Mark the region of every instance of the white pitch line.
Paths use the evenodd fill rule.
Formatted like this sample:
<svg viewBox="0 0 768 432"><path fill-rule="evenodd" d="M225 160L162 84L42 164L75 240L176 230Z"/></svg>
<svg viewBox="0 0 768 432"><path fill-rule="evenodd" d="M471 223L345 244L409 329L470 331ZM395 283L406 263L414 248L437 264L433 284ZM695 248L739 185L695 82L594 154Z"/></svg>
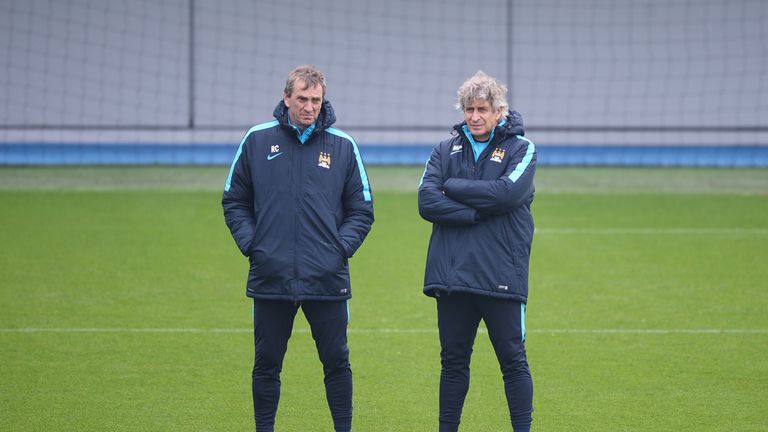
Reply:
<svg viewBox="0 0 768 432"><path fill-rule="evenodd" d="M0 333L245 333L252 332L254 329L244 328L212 328L208 329L202 328L20 328L16 329L8 328L0 329Z"/></svg>
<svg viewBox="0 0 768 432"><path fill-rule="evenodd" d="M212 328L208 329L202 328L2 328L0 333L199 333L203 334L218 333L252 333L252 328ZM702 329L530 329L525 333L550 334L768 334L768 328L762 329L723 329L706 328ZM349 328L348 333L371 334L437 334L437 328L413 328L409 329L387 328ZM309 329L305 328L293 329L293 333L310 333ZM487 329L481 328L477 332L486 333Z"/></svg>
<svg viewBox="0 0 768 432"><path fill-rule="evenodd" d="M768 235L768 228L536 228L534 233L543 235L554 234L583 234L606 235L621 235L625 234L630 235Z"/></svg>
<svg viewBox="0 0 768 432"><path fill-rule="evenodd" d="M768 334L768 329L541 329L526 331L526 333L576 333L599 334Z"/></svg>

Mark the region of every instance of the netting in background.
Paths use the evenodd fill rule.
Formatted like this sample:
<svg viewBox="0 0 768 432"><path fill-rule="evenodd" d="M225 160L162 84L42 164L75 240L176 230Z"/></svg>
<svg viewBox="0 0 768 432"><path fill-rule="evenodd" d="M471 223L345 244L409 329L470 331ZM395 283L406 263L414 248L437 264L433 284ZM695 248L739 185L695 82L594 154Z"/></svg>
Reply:
<svg viewBox="0 0 768 432"><path fill-rule="evenodd" d="M627 1L593 0L586 2L545 0L527 2L515 1L513 24L513 81L514 101L555 141L580 143L569 136L584 134L590 141L608 144L694 144L699 145L768 144L768 29L768 2L760 0L728 1L709 0Z"/></svg>
<svg viewBox="0 0 768 432"><path fill-rule="evenodd" d="M0 5L0 37L2 54L0 58L0 125L5 128L72 128L181 127L187 124L189 88L189 18L185 0L143 1L117 1L1 0Z"/></svg>
<svg viewBox="0 0 768 432"><path fill-rule="evenodd" d="M0 143L236 144L250 125L269 120L274 105L280 100L286 74L299 63L313 63L328 75L328 96L338 113L338 126L353 134L361 145L431 145L446 137L451 125L462 119L453 107L457 86L479 68L509 83L511 105L523 113L529 134L542 145L768 146L768 30L768 2L761 0L698 0L592 1L545 0L411 1L337 0L325 3L308 0L265 1L139 0L0 0Z"/></svg>

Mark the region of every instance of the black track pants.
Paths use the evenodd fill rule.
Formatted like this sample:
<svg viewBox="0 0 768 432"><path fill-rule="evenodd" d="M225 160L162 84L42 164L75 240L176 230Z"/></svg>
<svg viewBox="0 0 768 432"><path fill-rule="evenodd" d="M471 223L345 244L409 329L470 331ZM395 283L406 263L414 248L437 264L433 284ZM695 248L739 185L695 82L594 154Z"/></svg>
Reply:
<svg viewBox="0 0 768 432"><path fill-rule="evenodd" d="M288 301L254 300L254 333L255 357L252 375L252 387L256 432L273 432L274 425L280 394L280 374L295 316L300 306L309 322L319 357L323 366L326 395L336 432L346 432L350 430L352 417L352 378L347 341L347 330L348 314L346 301L308 301L297 303Z"/></svg>
<svg viewBox="0 0 768 432"><path fill-rule="evenodd" d="M485 322L491 342L500 365L511 422L516 430L525 430L530 427L532 410L533 384L526 356L524 342L524 323L525 305L519 302L471 294L455 293L437 298L438 324L441 345L440 408L439 418L442 431L457 430L470 380L470 359L477 330L481 319Z"/></svg>

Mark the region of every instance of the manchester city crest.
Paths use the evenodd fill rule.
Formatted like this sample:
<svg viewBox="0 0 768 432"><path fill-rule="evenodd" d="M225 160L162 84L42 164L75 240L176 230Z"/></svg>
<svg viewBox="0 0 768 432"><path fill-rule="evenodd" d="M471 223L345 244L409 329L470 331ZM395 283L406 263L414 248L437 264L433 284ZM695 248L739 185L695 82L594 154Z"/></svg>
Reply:
<svg viewBox="0 0 768 432"><path fill-rule="evenodd" d="M318 167L321 167L326 169L330 169L331 162L331 158L330 153L322 152L320 152L318 163Z"/></svg>
<svg viewBox="0 0 768 432"><path fill-rule="evenodd" d="M493 152L491 156L490 160L494 162L501 163L503 159L505 154L505 150L500 148L496 148Z"/></svg>

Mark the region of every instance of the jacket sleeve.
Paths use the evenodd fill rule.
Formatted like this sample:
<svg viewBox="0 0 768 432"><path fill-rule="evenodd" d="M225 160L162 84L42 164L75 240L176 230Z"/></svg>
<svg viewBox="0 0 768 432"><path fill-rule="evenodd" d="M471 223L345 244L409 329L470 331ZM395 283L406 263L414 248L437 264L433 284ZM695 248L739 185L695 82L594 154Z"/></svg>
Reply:
<svg viewBox="0 0 768 432"><path fill-rule="evenodd" d="M222 198L222 205L226 223L239 249L243 255L248 256L251 249L256 230L256 219L254 208L253 187L250 172L250 168L247 153L244 148L247 143L247 135L240 146L231 167L225 186Z"/></svg>
<svg viewBox="0 0 768 432"><path fill-rule="evenodd" d="M430 222L445 225L470 225L477 222L478 212L468 205L458 202L445 194L440 154L436 146L427 162L418 191L418 206L421 217Z"/></svg>
<svg viewBox="0 0 768 432"><path fill-rule="evenodd" d="M343 211L343 220L338 230L339 240L343 248L344 257L350 258L361 245L371 228L374 221L373 200L371 189L363 162L356 145L352 143L352 150L353 154L347 170L342 199Z"/></svg>
<svg viewBox="0 0 768 432"><path fill-rule="evenodd" d="M512 156L505 172L501 177L495 180L476 180L453 178L446 180L444 187L445 194L455 200L473 208L480 212L482 216L495 216L511 212L531 199L534 191L533 180L536 168L537 157L534 143L524 138L525 146L521 146L519 150Z"/></svg>

